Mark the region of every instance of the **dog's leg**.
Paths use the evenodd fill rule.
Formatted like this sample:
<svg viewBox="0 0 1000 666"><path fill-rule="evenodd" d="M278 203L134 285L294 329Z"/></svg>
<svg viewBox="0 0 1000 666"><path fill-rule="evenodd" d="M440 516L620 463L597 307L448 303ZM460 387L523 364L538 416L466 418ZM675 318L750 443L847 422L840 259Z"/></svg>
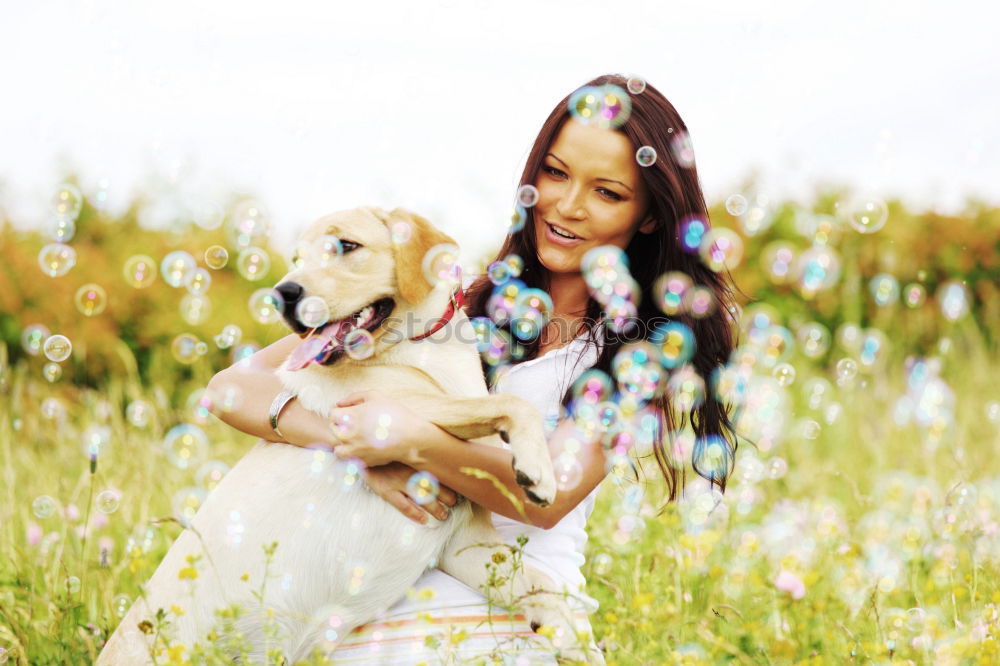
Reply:
<svg viewBox="0 0 1000 666"><path fill-rule="evenodd" d="M453 396L433 396L429 395L407 396L404 401L409 407L446 431L462 439L474 439L497 434L505 441L509 443L514 456L513 465L517 481L531 501L545 507L555 499L556 482L541 417L536 409L524 399L508 394L499 394L477 398L457 398Z"/></svg>
<svg viewBox="0 0 1000 666"><path fill-rule="evenodd" d="M491 595L503 594L509 589L514 604L522 609L529 624L535 631L545 624L553 629L552 642L562 656L577 662L592 664L604 664L603 658L589 637L579 637L573 614L562 593L558 592L556 584L545 574L526 563L518 570L513 570L514 557L510 547L506 545L491 524L488 510L474 505L474 515L467 526L457 531L446 547L439 565L440 569L472 588ZM507 600L501 598L500 603L505 605ZM498 576L504 581L498 584Z"/></svg>

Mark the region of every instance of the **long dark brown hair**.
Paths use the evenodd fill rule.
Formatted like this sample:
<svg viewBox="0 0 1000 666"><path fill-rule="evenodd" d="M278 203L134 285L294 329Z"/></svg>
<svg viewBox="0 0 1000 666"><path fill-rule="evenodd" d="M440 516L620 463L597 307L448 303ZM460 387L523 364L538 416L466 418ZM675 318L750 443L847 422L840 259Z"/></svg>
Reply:
<svg viewBox="0 0 1000 666"><path fill-rule="evenodd" d="M618 130L628 137L635 148L652 145L660 156L652 166L641 168L641 175L650 196L649 214L658 222L653 234L636 233L626 249L630 272L642 290L637 310L643 339L653 334L651 322L664 320L652 288L657 277L668 271L682 271L695 283L712 289L718 306L707 316L698 319L685 314L670 317L688 326L696 338L696 351L690 362L710 388L713 370L727 362L735 344L733 289L728 275L717 273L705 265L697 254L683 250L678 234L681 221L694 215L708 226L708 213L695 165L683 166L671 157L670 142L687 128L672 104L648 82L641 93L631 95L631 116ZM727 449L725 472L704 473L695 463L694 470L724 491L737 443L727 407L719 402L709 388L704 402L676 423L667 393L662 391L653 399L658 424L653 443L653 454L668 487L669 500L675 499L684 482L683 467L672 457L670 439L674 430L685 426L688 418L698 439L713 435L722 437ZM516 253L525 264L519 278L529 287L549 290L549 272L538 260L533 211L530 207L522 230L508 235L497 254L497 260ZM545 154L570 116L567 97L558 103L545 121L529 153L520 183L536 184ZM483 274L466 291L466 310L470 317L487 316L487 305L495 285ZM613 376L611 369L612 359L626 341L622 336L606 336L594 368ZM588 323L588 340L595 345L602 308L591 296L584 321ZM628 79L619 75L603 75L588 82L589 87L613 84L626 89ZM525 344L523 361L537 356L540 336ZM573 397L569 388L562 400L567 406Z"/></svg>

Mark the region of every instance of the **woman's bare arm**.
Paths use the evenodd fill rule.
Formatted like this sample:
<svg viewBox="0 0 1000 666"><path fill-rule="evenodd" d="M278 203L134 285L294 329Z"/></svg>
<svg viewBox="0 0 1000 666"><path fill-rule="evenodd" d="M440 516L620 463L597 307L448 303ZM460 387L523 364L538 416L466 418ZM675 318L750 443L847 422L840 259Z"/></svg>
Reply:
<svg viewBox="0 0 1000 666"><path fill-rule="evenodd" d="M296 335L290 335L260 350L249 358L219 372L210 380L207 390L220 396L232 386L239 390L242 398L235 409L227 411L213 400L213 412L219 419L240 431L270 441L279 441L269 422L269 409L274 398L285 388L275 371L300 341ZM457 502L457 495L449 488L443 487L437 501L419 506L405 493L407 479L415 471L400 462L368 469L365 479L370 488L410 519L425 524L429 513L442 520L447 517L448 508ZM331 434L328 423L322 416L304 408L294 399L282 410L279 426L287 443L302 447L320 443L330 446L336 441Z"/></svg>
<svg viewBox="0 0 1000 666"><path fill-rule="evenodd" d="M554 501L550 506L543 508L533 504L516 482L512 466L513 454L506 449L464 441L431 424L412 438L416 445L408 447L411 454L403 462L412 467L432 473L441 483L494 512L519 521L548 529L557 523L586 497L605 477L605 458L599 441L581 437L572 419L565 419L549 437L549 455L555 460L563 450L565 439L572 435L581 445L577 458L583 468L578 483L558 492ZM526 514L522 516L508 497L494 486L491 480L478 478L461 468L480 470L496 478L521 504Z"/></svg>
<svg viewBox="0 0 1000 666"><path fill-rule="evenodd" d="M269 411L272 400L285 388L275 371L301 340L295 335L289 335L258 351L250 357L219 372L210 380L207 389L210 394L220 395L232 388L238 390L241 397L238 408L226 412L219 404L213 404L213 413L222 421L242 432L270 441L279 441L269 422ZM292 400L283 410L280 416L280 429L285 437L282 441L298 446L306 446L316 443L330 445L335 442L323 417L302 407L297 401Z"/></svg>

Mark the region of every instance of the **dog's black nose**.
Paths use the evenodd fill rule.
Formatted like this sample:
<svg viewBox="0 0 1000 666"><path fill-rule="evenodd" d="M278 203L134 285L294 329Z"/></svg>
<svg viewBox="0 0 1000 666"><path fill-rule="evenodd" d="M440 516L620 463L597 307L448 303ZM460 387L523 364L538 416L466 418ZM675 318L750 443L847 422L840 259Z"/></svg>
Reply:
<svg viewBox="0 0 1000 666"><path fill-rule="evenodd" d="M299 283L288 281L276 285L275 289L281 296L283 300L283 317L290 327L296 332L303 332L308 329L296 318L296 306L303 296L305 290Z"/></svg>

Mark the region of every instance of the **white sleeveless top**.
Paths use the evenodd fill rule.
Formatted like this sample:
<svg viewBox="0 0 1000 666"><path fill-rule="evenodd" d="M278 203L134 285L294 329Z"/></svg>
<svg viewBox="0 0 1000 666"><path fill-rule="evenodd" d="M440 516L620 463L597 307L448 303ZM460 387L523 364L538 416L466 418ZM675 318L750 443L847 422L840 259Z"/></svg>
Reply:
<svg viewBox="0 0 1000 666"><path fill-rule="evenodd" d="M516 545L518 536L527 535L529 539L523 550L524 560L548 575L569 594L568 601L579 610L592 613L598 608L598 602L585 594L585 579L580 570L585 561L583 552L587 541L586 524L594 506L599 486L549 530L529 525L492 513L493 524L506 543ZM511 393L523 398L536 407L546 420L546 433L550 432L558 420L562 396L569 386L597 361L598 350L587 342L585 334L563 347L551 350L538 358L507 366L494 387L492 393ZM406 596L387 612L388 616L407 613L482 604L485 598L480 591L472 589L437 568L424 573L414 586L418 591L428 587L434 591L433 599L420 601Z"/></svg>

